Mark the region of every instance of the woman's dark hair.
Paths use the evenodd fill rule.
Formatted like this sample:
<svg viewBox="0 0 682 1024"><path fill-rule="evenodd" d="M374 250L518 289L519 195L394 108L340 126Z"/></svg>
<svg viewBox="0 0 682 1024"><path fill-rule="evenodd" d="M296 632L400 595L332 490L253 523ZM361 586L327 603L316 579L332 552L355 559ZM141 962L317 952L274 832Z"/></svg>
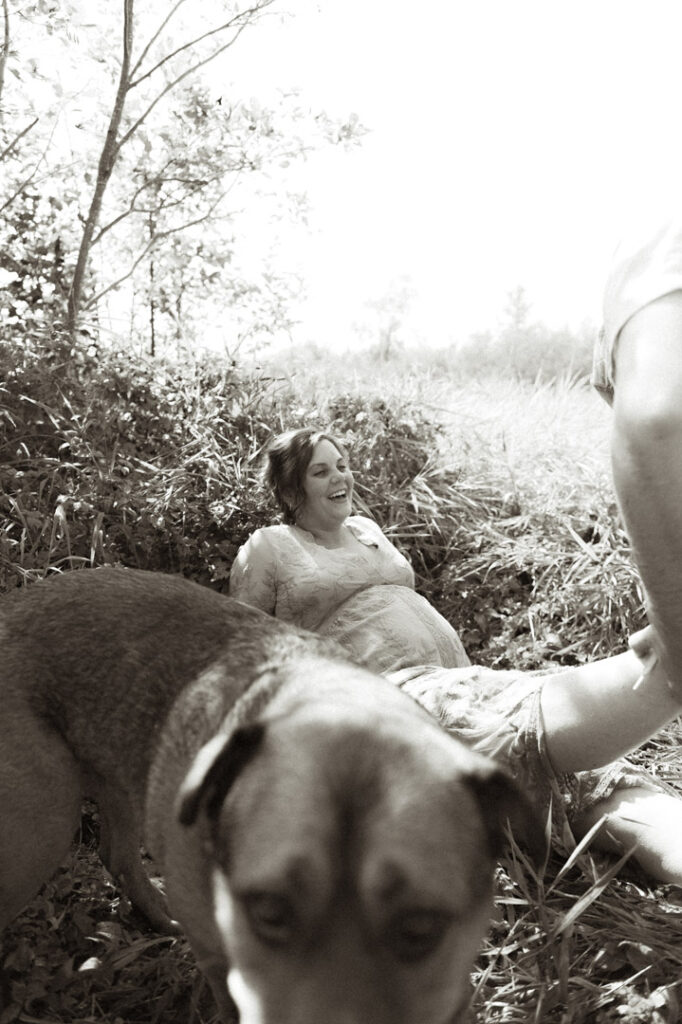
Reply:
<svg viewBox="0 0 682 1024"><path fill-rule="evenodd" d="M322 440L326 440L335 446L342 456L346 457L346 451L339 441L332 435L310 428L299 428L282 433L273 439L266 450L266 460L263 474L265 483L269 486L282 512L285 524L295 525L297 511L305 501L304 483L305 475L311 460L315 446Z"/></svg>

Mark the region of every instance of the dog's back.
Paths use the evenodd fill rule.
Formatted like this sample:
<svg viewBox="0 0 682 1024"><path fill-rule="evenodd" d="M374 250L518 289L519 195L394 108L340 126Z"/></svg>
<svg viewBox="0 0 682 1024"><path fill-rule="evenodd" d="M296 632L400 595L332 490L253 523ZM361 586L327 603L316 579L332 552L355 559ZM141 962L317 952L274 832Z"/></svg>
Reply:
<svg viewBox="0 0 682 1024"><path fill-rule="evenodd" d="M26 727L22 709L28 707L46 728L59 735L85 768L144 783L156 738L179 692L218 659L229 662L230 670L223 681L225 705L233 704L249 681L247 666L278 657L280 649L291 649L292 631L262 613L182 578L120 568L68 573L4 598L0 604L0 687L6 723L7 715L22 714L21 730ZM261 638L257 653L253 652L254 636ZM312 637L305 637L305 646L318 642Z"/></svg>
<svg viewBox="0 0 682 1024"><path fill-rule="evenodd" d="M127 569L98 569L64 574L2 598L0 602L0 701L2 708L2 754L0 758L0 803L3 819L0 841L0 929L21 909L63 859L76 829L83 796L98 800L102 816L102 855L112 874L126 873L134 900L158 928L169 922L137 864L148 770L167 717L180 693L194 682L209 665L223 664L218 696L224 711L234 703L261 665L297 648L321 645L325 642L288 628L260 612L179 577Z"/></svg>

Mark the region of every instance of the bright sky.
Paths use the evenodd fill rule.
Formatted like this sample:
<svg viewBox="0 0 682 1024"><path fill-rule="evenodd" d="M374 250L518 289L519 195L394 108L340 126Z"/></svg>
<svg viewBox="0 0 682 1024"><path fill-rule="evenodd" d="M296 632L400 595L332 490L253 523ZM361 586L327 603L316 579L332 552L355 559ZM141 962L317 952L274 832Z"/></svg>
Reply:
<svg viewBox="0 0 682 1024"><path fill-rule="evenodd" d="M439 0L426 4L396 0L289 0L297 16L283 24L277 17L243 35L229 57L229 73L244 89L262 97L268 88L298 86L310 104L341 116L354 110L370 130L361 147L348 155L337 149L307 163L302 179L313 204L309 236L297 231L285 245L284 258L306 276L309 296L298 337L338 346L353 342L353 324L368 317L365 303L388 293L394 280L407 276L418 293L411 314L412 337L437 345L498 324L509 290L524 285L535 317L557 327L599 321L602 284L613 247L629 213L682 181L682 134L680 130L682 6L678 0Z"/></svg>

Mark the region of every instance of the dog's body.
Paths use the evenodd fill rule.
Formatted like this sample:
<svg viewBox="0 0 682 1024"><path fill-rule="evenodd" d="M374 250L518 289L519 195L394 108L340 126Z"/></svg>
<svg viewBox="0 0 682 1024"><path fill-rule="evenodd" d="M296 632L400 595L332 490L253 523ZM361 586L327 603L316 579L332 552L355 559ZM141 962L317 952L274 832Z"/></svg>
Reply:
<svg viewBox="0 0 682 1024"><path fill-rule="evenodd" d="M343 660L333 645L182 579L125 569L75 572L32 587L0 604L2 740L0 756L0 929L13 918L57 867L72 841L84 795L100 803L102 858L152 924L161 930L170 926L163 901L143 870L138 846L144 840L165 880L170 911L186 933L225 1020L233 1019L232 995L244 1024L454 1024L468 999L468 975L490 913L492 870L503 819L525 805L503 774L449 737L409 698L391 684Z"/></svg>

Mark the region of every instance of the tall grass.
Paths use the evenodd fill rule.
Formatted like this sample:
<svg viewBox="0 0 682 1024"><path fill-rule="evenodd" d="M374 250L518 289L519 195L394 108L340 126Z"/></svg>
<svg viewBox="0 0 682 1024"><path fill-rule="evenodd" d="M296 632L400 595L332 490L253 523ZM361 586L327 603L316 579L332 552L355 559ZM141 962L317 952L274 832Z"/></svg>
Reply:
<svg viewBox="0 0 682 1024"><path fill-rule="evenodd" d="M609 408L585 383L566 377L547 385L499 378L463 381L430 375L372 379L356 376L345 393L346 415L338 417L339 398L330 399L324 380L311 373L287 382L294 390L304 388L322 410L321 417L343 432L352 452L358 492L387 531L406 551L418 571L420 588L457 627L473 657L491 666L536 668L550 661L574 662L614 652L641 622L642 592L616 506L609 463ZM402 476L396 470L396 445L404 452L412 445L419 451L419 466ZM362 416L372 440L373 458L367 459L368 438L354 428L353 413ZM382 422L382 408L391 409L393 438Z"/></svg>

